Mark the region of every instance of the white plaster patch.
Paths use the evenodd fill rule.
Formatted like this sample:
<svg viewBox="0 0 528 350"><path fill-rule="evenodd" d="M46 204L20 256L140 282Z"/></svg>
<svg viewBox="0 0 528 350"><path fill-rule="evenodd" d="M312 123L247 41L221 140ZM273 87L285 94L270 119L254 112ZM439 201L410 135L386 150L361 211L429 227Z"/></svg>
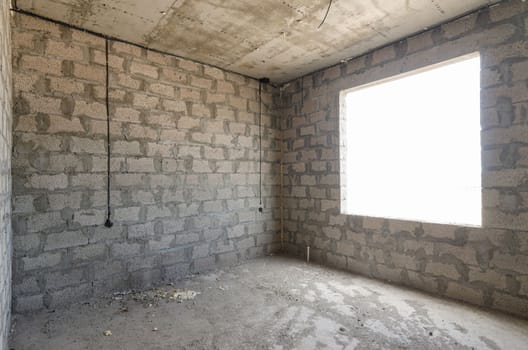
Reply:
<svg viewBox="0 0 528 350"><path fill-rule="evenodd" d="M499 348L513 350L526 350L528 342L528 332L526 328L526 323L521 320L516 320L510 317L502 316L509 321L504 323L497 315L489 314L485 312L476 310L463 305L442 303L435 305L435 309L427 310L427 315L437 328L443 331L458 342L459 344L477 349L493 349L480 338L486 337L496 343ZM457 325L463 325L465 330L460 329Z"/></svg>
<svg viewBox="0 0 528 350"><path fill-rule="evenodd" d="M378 299L381 303L386 304L395 308L399 315L406 318L412 315L416 310L405 301L395 294L390 293L389 294L379 295Z"/></svg>
<svg viewBox="0 0 528 350"><path fill-rule="evenodd" d="M315 285L319 291L321 297L331 303L336 303L342 305L344 304L344 296L341 294L336 292L329 288L326 284L318 282Z"/></svg>

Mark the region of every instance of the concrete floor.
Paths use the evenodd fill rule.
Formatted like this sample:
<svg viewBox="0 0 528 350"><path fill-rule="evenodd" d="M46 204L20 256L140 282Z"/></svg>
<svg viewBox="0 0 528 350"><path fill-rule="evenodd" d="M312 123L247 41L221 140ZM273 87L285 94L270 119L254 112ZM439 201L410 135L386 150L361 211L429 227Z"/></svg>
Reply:
<svg viewBox="0 0 528 350"><path fill-rule="evenodd" d="M174 285L168 285L143 293L120 295L51 312L47 311L34 315L16 317L15 330L10 343L10 349L206 349L484 349L528 349L528 322L499 314L487 312L458 303L434 298L425 294L393 286L377 281L283 257L270 257L251 261L240 266L193 277ZM173 292L182 290L200 293L190 300L175 300ZM111 331L112 335L104 336L106 330Z"/></svg>

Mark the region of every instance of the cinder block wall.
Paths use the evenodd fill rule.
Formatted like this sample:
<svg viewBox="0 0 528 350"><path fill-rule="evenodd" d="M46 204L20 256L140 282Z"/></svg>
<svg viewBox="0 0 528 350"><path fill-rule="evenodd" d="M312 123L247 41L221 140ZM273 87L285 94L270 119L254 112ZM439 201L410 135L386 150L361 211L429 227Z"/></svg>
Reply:
<svg viewBox="0 0 528 350"><path fill-rule="evenodd" d="M11 42L9 5L5 0L0 3L0 350L7 349L7 342L10 326L11 304L11 268L12 246L11 213L11 143L12 137L11 133L12 121L12 99L11 95L12 87L11 78L12 74L11 69Z"/></svg>
<svg viewBox="0 0 528 350"><path fill-rule="evenodd" d="M236 74L117 42L110 42L110 78L112 203L114 228L104 228L106 210L106 182L105 41L99 37L24 15L16 15L13 25L14 132L13 164L14 292L14 311L21 312L53 307L110 291L142 287L161 280L168 280L214 267L234 264L243 259L260 256L273 251L278 247L278 220L280 133L272 106L272 89L263 87L262 144L263 213L259 213L259 169L258 82Z"/></svg>
<svg viewBox="0 0 528 350"><path fill-rule="evenodd" d="M528 86L528 4L515 0L463 18L350 61L292 81L283 93L283 102L285 225L289 250L296 255L304 255L308 244L314 260L373 277L395 282L449 297L527 317L528 313ZM339 91L475 51L480 51L482 60L481 91L483 214L483 228L472 228L340 215L339 113Z"/></svg>

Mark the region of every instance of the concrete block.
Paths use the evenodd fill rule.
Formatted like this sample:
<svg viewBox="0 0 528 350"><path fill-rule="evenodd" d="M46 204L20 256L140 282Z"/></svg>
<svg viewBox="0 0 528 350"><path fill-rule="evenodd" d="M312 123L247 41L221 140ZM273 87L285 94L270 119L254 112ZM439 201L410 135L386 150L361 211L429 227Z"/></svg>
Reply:
<svg viewBox="0 0 528 350"><path fill-rule="evenodd" d="M202 65L199 64L188 60L182 59L178 61L178 67L183 70L191 72L197 72L201 69Z"/></svg>
<svg viewBox="0 0 528 350"><path fill-rule="evenodd" d="M156 170L154 166L154 159L150 158L127 158L127 163L128 171L131 172L135 172L146 173L155 172Z"/></svg>
<svg viewBox="0 0 528 350"><path fill-rule="evenodd" d="M515 296L510 295L499 291L495 291L492 295L493 304L491 305L496 309L508 312L518 316L523 317L528 313L528 298L523 298Z"/></svg>
<svg viewBox="0 0 528 350"><path fill-rule="evenodd" d="M162 77L166 80L171 81L169 82L186 83L188 80L188 76L187 72L180 70L174 69L171 67L163 67L162 70Z"/></svg>
<svg viewBox="0 0 528 350"><path fill-rule="evenodd" d="M521 274L528 274L528 255L516 255L506 254L498 252L495 252L491 261L489 265L498 269L517 272Z"/></svg>
<svg viewBox="0 0 528 350"><path fill-rule="evenodd" d="M134 89L139 89L141 86L141 81L140 79L136 79L132 77L128 74L118 74L117 77L117 84L123 87Z"/></svg>
<svg viewBox="0 0 528 350"><path fill-rule="evenodd" d="M526 276L519 276L517 279L520 284L520 289L519 294L525 297L528 297L528 275L524 275Z"/></svg>
<svg viewBox="0 0 528 350"><path fill-rule="evenodd" d="M20 62L20 66L22 69L35 70L42 73L48 74L52 74L58 76L62 76L62 65L61 60L49 57L35 56L23 55Z"/></svg>
<svg viewBox="0 0 528 350"><path fill-rule="evenodd" d="M215 213L215 212L219 213L223 211L223 201L219 200L217 201L209 201L203 202L203 209L204 213Z"/></svg>
<svg viewBox="0 0 528 350"><path fill-rule="evenodd" d="M194 86L200 88L209 89L207 90L211 89L212 85L212 80L210 79L202 78L192 75L191 76L191 83L190 81L191 86Z"/></svg>
<svg viewBox="0 0 528 350"><path fill-rule="evenodd" d="M135 139L146 139L154 141L158 140L158 132L157 130L153 128L135 124L131 124L128 129L129 137Z"/></svg>
<svg viewBox="0 0 528 350"><path fill-rule="evenodd" d="M34 214L29 217L28 224L28 232L38 232L49 229L62 227L65 223L59 212L47 212L45 213Z"/></svg>
<svg viewBox="0 0 528 350"><path fill-rule="evenodd" d="M323 229L322 230L326 237L331 238L329 239L340 240L342 237L342 231L337 227L327 226L329 227L323 227Z"/></svg>
<svg viewBox="0 0 528 350"><path fill-rule="evenodd" d="M489 269L483 272L483 271L475 269L470 269L468 278L470 283L484 283L497 289L504 290L507 288L507 284L506 275L503 274L491 269Z"/></svg>
<svg viewBox="0 0 528 350"><path fill-rule="evenodd" d="M111 253L112 257L125 257L130 256L139 255L141 250L141 245L137 243L129 243L125 242L123 243L116 243L112 244L111 249Z"/></svg>
<svg viewBox="0 0 528 350"><path fill-rule="evenodd" d="M174 97L174 88L173 86L159 83L153 83L149 85L149 91L155 94L156 94L167 97Z"/></svg>
<svg viewBox="0 0 528 350"><path fill-rule="evenodd" d="M37 294L38 295L24 296L16 296L14 303L14 311L20 313L24 313L38 311L44 307L43 300L43 295Z"/></svg>
<svg viewBox="0 0 528 350"><path fill-rule="evenodd" d="M183 101L175 100L177 101L173 100L164 99L162 103L163 109L164 110L168 112L186 112L187 108L185 103Z"/></svg>
<svg viewBox="0 0 528 350"><path fill-rule="evenodd" d="M170 235L166 235L159 238L160 239L150 240L148 242L148 250L152 252L155 252L168 249L171 248L172 244L174 241L174 236Z"/></svg>
<svg viewBox="0 0 528 350"><path fill-rule="evenodd" d="M336 253L346 256L353 256L356 248L355 247L351 242L343 241L338 241L336 244Z"/></svg>
<svg viewBox="0 0 528 350"><path fill-rule="evenodd" d="M188 255L185 248L179 247L175 247L177 248L172 248L161 253L161 262L162 266L167 266L188 261Z"/></svg>
<svg viewBox="0 0 528 350"><path fill-rule="evenodd" d="M22 281L13 283L13 295L31 295L38 294L40 291L39 281L37 277L31 276L30 277L24 278Z"/></svg>
<svg viewBox="0 0 528 350"><path fill-rule="evenodd" d="M77 78L84 80L95 82L103 84L105 81L105 70L101 67L96 66L92 65L87 65L74 62L73 67L73 75Z"/></svg>
<svg viewBox="0 0 528 350"><path fill-rule="evenodd" d="M73 269L75 270L55 272L48 274L45 279L46 290L59 290L67 286L76 285L83 282L86 282L84 271L81 269Z"/></svg>
<svg viewBox="0 0 528 350"><path fill-rule="evenodd" d="M469 246L463 246L461 247L450 244L438 242L434 242L434 249L435 253L442 257L453 257L462 261L465 265L479 266L477 259L477 254L474 248Z"/></svg>
<svg viewBox="0 0 528 350"><path fill-rule="evenodd" d="M205 243L203 244L197 245L193 247L192 254L192 260L197 259L209 256L209 243Z"/></svg>
<svg viewBox="0 0 528 350"><path fill-rule="evenodd" d="M207 271L216 268L216 261L214 256L210 256L208 257L201 258L193 260L192 270L194 273Z"/></svg>
<svg viewBox="0 0 528 350"><path fill-rule="evenodd" d="M91 244L79 247L73 248L72 250L73 262L92 262L98 260L104 259L107 255L107 246L103 243L99 243L97 244Z"/></svg>
<svg viewBox="0 0 528 350"><path fill-rule="evenodd" d="M230 252L228 253L218 254L217 257L217 265L224 267L227 266L231 266L237 264L239 261L238 254L235 252Z"/></svg>
<svg viewBox="0 0 528 350"><path fill-rule="evenodd" d="M199 242L200 238L199 234L197 233L178 233L177 235L176 233L174 244L177 245L185 245L197 242Z"/></svg>
<svg viewBox="0 0 528 350"><path fill-rule="evenodd" d="M42 253L35 257L26 257L22 258L24 266L24 271L26 271L38 269L42 269L55 266L59 264L61 260L61 253Z"/></svg>
<svg viewBox="0 0 528 350"><path fill-rule="evenodd" d="M134 107L136 107L146 109L156 109L156 108L160 102L160 101L159 97L147 95L142 93L134 93L133 95L133 99L132 103Z"/></svg>
<svg viewBox="0 0 528 350"><path fill-rule="evenodd" d="M84 245L88 244L88 239L83 233L79 231L75 231L71 232L69 231L60 233L50 234L46 236L46 242L44 246L44 251L52 250L61 249Z"/></svg>
<svg viewBox="0 0 528 350"><path fill-rule="evenodd" d="M83 283L83 284L76 286L69 287L48 293L51 298L49 305L50 308L55 308L59 306L69 305L71 303L89 299L92 295L93 291L92 284L90 283Z"/></svg>
<svg viewBox="0 0 528 350"><path fill-rule="evenodd" d="M416 256L401 254L395 252L391 252L390 254L392 263L393 263L395 267L400 268L407 270L412 270L416 271L418 270L417 265L418 262Z"/></svg>
<svg viewBox="0 0 528 350"><path fill-rule="evenodd" d="M174 130L163 130L160 132L160 136L159 138L163 143L168 144L174 143L175 144L179 144L186 139L187 135L186 133L179 130L172 129Z"/></svg>
<svg viewBox="0 0 528 350"><path fill-rule="evenodd" d="M89 209L87 210L79 210L74 213L74 222L83 226L87 226L98 225L105 222L105 217L106 211L101 209Z"/></svg>
<svg viewBox="0 0 528 350"><path fill-rule="evenodd" d="M154 79L158 79L159 75L157 67L148 64L144 64L137 62L132 62L130 66L130 73L137 75L148 77Z"/></svg>
<svg viewBox="0 0 528 350"><path fill-rule="evenodd" d="M71 176L71 187L78 187L85 188L93 190L94 189L102 190L102 189L106 188L106 181L107 177L106 175L92 174L80 174Z"/></svg>
<svg viewBox="0 0 528 350"><path fill-rule="evenodd" d="M133 207L129 206L127 207L114 209L114 219L117 221L123 222L132 221L138 221L140 213L141 207Z"/></svg>
<svg viewBox="0 0 528 350"><path fill-rule="evenodd" d="M114 141L111 146L111 149L113 154L134 155L141 155L140 146L140 145L138 141Z"/></svg>
<svg viewBox="0 0 528 350"><path fill-rule="evenodd" d="M84 51L82 47L74 44L68 44L64 42L52 40L48 40L46 44L46 48L45 52L46 56L54 56L63 59L75 61L82 61L85 59L85 55Z"/></svg>
<svg viewBox="0 0 528 350"><path fill-rule="evenodd" d="M190 273L190 267L189 263L182 263L178 264L167 266L163 268L165 278L167 278L170 280L179 280L189 275Z"/></svg>
<svg viewBox="0 0 528 350"><path fill-rule="evenodd" d="M154 229L155 223L153 222L147 222L149 223L145 223L130 225L128 225L128 236L126 236L130 239L133 238L137 238L150 236L154 235Z"/></svg>
<svg viewBox="0 0 528 350"><path fill-rule="evenodd" d="M15 235L13 238L13 247L15 251L20 252L27 252L38 249L40 245L40 234L29 234L25 235Z"/></svg>
<svg viewBox="0 0 528 350"><path fill-rule="evenodd" d="M96 280L103 280L111 276L120 275L124 275L124 271L123 264L119 261L115 261L111 262L103 262L105 263L98 262L94 264L94 276Z"/></svg>
<svg viewBox="0 0 528 350"><path fill-rule="evenodd" d="M461 277L455 266L437 262L428 262L425 269L425 273L433 275L437 277L445 277L453 280L457 280Z"/></svg>

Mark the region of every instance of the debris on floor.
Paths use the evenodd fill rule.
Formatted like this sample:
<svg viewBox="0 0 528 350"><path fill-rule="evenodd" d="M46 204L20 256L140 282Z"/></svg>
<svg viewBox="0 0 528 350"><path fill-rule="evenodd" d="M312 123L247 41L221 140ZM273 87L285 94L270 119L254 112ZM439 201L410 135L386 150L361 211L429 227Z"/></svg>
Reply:
<svg viewBox="0 0 528 350"><path fill-rule="evenodd" d="M173 295L168 299L172 298L177 301L180 302L186 300L191 300L195 298L200 293L192 290L177 290L177 291L173 293Z"/></svg>
<svg viewBox="0 0 528 350"><path fill-rule="evenodd" d="M111 298L99 298L89 305L81 303L51 312L44 311L29 315L17 315L17 325L10 344L11 348L22 350L92 349L109 350L183 349L190 350L217 349L353 349L360 350L373 349L488 350L527 350L528 338L528 321L490 312L351 274L292 259L275 257L253 260L240 266L214 272L170 285L165 284L142 292L133 291L114 294Z"/></svg>
<svg viewBox="0 0 528 350"><path fill-rule="evenodd" d="M171 302L175 301L179 303L186 301L195 299L195 297L201 293L193 290L181 289L177 289L173 287L167 288L155 288L144 291L126 291L114 293L112 299L122 303L121 308L121 312L128 312L128 307L126 304L127 299L133 300L142 304L146 307L158 306L161 301Z"/></svg>

